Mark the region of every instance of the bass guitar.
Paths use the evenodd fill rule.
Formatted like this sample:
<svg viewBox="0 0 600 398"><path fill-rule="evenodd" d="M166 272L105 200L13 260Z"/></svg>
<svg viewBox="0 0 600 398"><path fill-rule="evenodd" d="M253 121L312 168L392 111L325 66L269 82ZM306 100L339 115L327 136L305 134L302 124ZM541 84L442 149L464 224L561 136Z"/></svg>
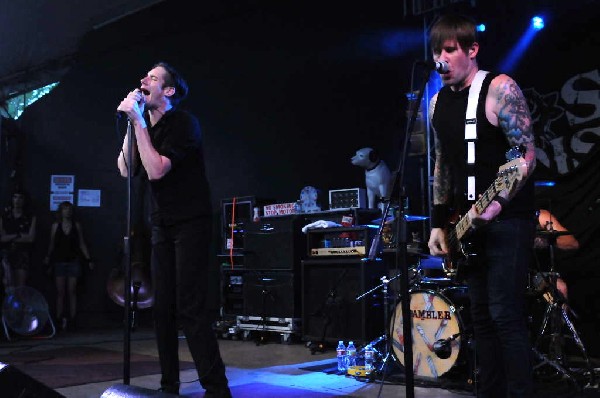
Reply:
<svg viewBox="0 0 600 398"><path fill-rule="evenodd" d="M445 259L445 265L449 271L450 277L456 281L462 281L466 270L476 264L476 260L477 255L473 250L473 246L469 239L474 229L474 227L468 213L466 213L459 217L457 221L451 222L447 231L448 253ZM507 151L506 157L509 161L500 167L496 178L493 182L474 204L478 214L482 214L501 191L506 190L510 193L514 190L518 183L526 177L527 173L527 167L526 162L522 155L520 148L513 148Z"/></svg>

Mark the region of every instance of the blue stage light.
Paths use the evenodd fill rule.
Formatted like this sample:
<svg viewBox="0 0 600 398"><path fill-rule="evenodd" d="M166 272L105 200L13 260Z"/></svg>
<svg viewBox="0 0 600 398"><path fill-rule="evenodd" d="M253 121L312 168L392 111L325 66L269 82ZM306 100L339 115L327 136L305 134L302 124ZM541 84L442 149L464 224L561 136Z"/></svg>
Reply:
<svg viewBox="0 0 600 398"><path fill-rule="evenodd" d="M478 27L476 28L478 32L484 32L486 29L485 23L484 25L483 23L476 26Z"/></svg>
<svg viewBox="0 0 600 398"><path fill-rule="evenodd" d="M544 21L542 17L538 16L534 16L531 21L532 25L532 27L536 30L541 30L543 27L544 29Z"/></svg>
<svg viewBox="0 0 600 398"><path fill-rule="evenodd" d="M497 68L507 73L511 73L513 71L531 43L536 34L544 27L544 19L540 16L535 16L531 19L531 23L523 34Z"/></svg>

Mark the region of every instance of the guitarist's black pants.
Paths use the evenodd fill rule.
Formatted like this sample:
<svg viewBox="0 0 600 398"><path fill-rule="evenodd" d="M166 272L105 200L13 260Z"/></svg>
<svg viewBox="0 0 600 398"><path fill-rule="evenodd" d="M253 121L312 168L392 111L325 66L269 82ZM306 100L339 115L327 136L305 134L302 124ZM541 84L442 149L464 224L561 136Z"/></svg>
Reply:
<svg viewBox="0 0 600 398"><path fill-rule="evenodd" d="M513 218L506 220L495 221L477 230L473 235L473 240L478 256L478 262L468 269L467 279L479 377L477 388L479 397L530 397L533 391L532 370L532 356L526 319L526 294L528 270L532 258L535 227L535 220Z"/></svg>

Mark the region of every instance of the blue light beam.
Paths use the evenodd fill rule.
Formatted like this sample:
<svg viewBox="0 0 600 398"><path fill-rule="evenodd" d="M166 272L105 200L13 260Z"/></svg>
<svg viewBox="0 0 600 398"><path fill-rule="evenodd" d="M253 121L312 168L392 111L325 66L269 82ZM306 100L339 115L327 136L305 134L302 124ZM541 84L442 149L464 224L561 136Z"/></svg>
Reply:
<svg viewBox="0 0 600 398"><path fill-rule="evenodd" d="M531 23L528 28L506 57L505 57L503 62L499 65L498 70L509 74L513 72L516 66L531 43L536 33L545 26L542 17L537 16L531 19Z"/></svg>

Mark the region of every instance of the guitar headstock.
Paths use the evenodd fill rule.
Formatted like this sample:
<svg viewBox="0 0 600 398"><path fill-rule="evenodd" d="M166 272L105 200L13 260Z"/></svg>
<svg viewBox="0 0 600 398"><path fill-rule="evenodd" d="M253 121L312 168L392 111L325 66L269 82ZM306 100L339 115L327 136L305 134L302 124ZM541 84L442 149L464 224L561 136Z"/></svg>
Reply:
<svg viewBox="0 0 600 398"><path fill-rule="evenodd" d="M527 165L525 159L522 157L518 157L499 167L500 168L494 183L497 192L504 190L511 192L517 184L519 182L525 178L527 174Z"/></svg>

